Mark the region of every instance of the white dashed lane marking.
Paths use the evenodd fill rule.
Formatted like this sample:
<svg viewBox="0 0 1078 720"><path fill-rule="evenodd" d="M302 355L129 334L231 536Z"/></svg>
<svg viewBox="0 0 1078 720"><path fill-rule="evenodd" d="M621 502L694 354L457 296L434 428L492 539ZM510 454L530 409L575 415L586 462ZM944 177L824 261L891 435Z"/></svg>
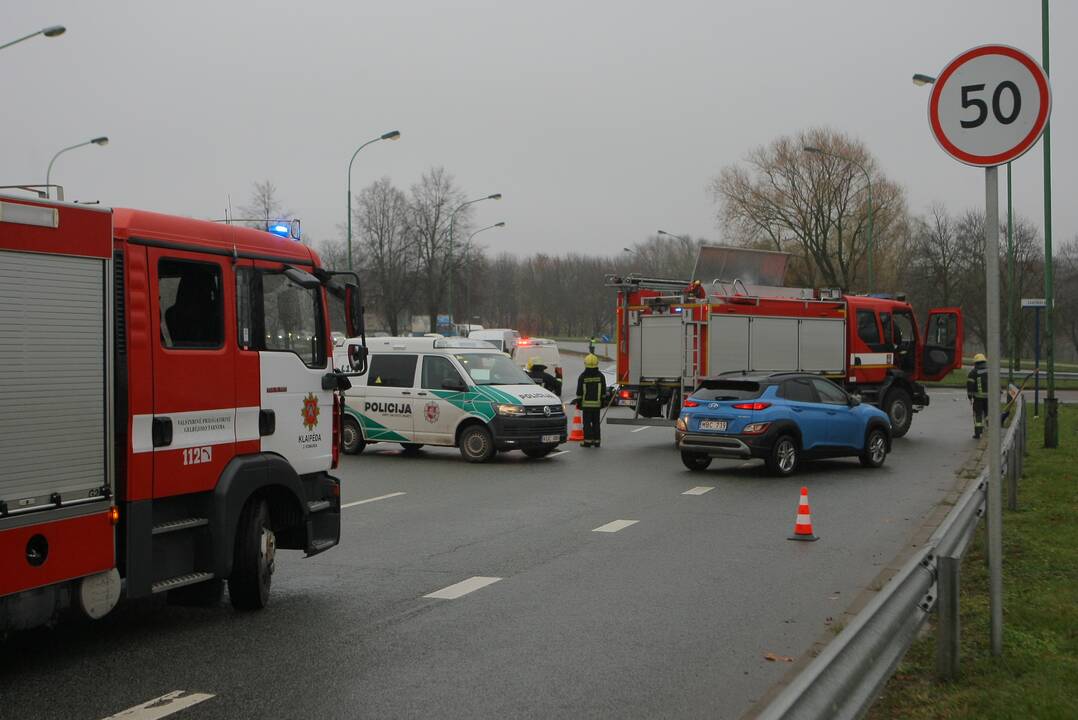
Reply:
<svg viewBox="0 0 1078 720"><path fill-rule="evenodd" d="M499 581L503 578L489 577L476 576L423 596L429 598L450 600L458 598Z"/></svg>
<svg viewBox="0 0 1078 720"><path fill-rule="evenodd" d="M633 433L637 433L646 430L650 429L651 426L644 426L630 431Z"/></svg>
<svg viewBox="0 0 1078 720"><path fill-rule="evenodd" d="M214 697L213 694L190 692L177 690L139 705L109 716L102 720L158 720Z"/></svg>
<svg viewBox="0 0 1078 720"><path fill-rule="evenodd" d="M405 492L396 492L384 495L353 502L342 504L341 509L383 500L405 495Z"/></svg>
<svg viewBox="0 0 1078 720"><path fill-rule="evenodd" d="M616 520L594 529L593 532L597 532L614 533L626 528L637 523L637 520Z"/></svg>
<svg viewBox="0 0 1078 720"><path fill-rule="evenodd" d="M567 454L571 451L567 450L559 450L549 454L547 457L555 457L561 455Z"/></svg>
<svg viewBox="0 0 1078 720"><path fill-rule="evenodd" d="M697 486L686 491L681 494L686 495L701 495L706 493L714 489L714 486Z"/></svg>

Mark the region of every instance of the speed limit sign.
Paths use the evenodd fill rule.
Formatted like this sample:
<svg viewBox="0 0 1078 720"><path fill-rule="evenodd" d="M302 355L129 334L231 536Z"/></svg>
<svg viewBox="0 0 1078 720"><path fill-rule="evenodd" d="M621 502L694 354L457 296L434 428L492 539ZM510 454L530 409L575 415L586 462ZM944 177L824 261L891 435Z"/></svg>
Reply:
<svg viewBox="0 0 1078 720"><path fill-rule="evenodd" d="M947 153L963 163L983 167L996 166L1014 160L1032 147L1040 136L1048 121L1051 105L1051 94L1048 77L1038 62L1022 51L1006 45L984 45L964 52L949 63L935 81L929 104L929 121L936 140Z"/></svg>

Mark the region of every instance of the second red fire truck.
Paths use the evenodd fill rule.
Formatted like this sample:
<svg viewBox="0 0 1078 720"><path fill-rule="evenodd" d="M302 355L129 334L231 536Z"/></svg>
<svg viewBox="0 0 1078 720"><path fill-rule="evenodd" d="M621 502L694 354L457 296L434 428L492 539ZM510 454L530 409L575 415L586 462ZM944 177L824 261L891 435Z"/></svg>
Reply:
<svg viewBox="0 0 1078 720"><path fill-rule="evenodd" d="M705 279L702 283L628 275L607 277L607 284L617 289L617 380L623 391L634 396L638 419L667 417L670 424L677 417L683 398L693 391L703 377L738 371L799 371L823 374L889 414L894 438L903 436L909 430L914 413L930 403L921 381L939 380L961 366L963 329L960 309L952 307L930 310L923 332L919 328L911 305L901 298L845 294L841 291L783 287L787 254L713 246L702 247L696 272L730 272L750 280Z"/></svg>
<svg viewBox="0 0 1078 720"><path fill-rule="evenodd" d="M350 336L361 335L358 280L323 270L315 253L300 243L257 230L134 210L100 208L0 196L0 451L0 632L47 623L68 607L97 619L112 609L123 591L129 599L164 593L182 603L220 600L226 581L233 606L253 610L267 604L277 549L294 549L313 556L336 545L340 534L340 484L330 471L338 465L342 391L349 382L332 367L329 313L330 298L343 300ZM362 367L362 349L354 350L356 367Z"/></svg>

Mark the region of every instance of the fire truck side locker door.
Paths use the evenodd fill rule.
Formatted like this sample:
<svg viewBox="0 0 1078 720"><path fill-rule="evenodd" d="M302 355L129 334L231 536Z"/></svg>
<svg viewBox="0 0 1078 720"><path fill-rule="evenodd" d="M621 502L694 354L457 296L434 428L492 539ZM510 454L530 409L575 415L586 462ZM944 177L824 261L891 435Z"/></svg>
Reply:
<svg viewBox="0 0 1078 720"><path fill-rule="evenodd" d="M920 359L920 380L940 380L953 370L961 368L962 362L963 319L960 308L954 307L930 309L926 322L922 351Z"/></svg>
<svg viewBox="0 0 1078 720"><path fill-rule="evenodd" d="M149 247L151 339L154 366L153 379L154 392L151 437L153 445L153 496L158 498L212 490L226 465L234 457L236 408L234 378L236 353L235 284L230 259L202 253Z"/></svg>

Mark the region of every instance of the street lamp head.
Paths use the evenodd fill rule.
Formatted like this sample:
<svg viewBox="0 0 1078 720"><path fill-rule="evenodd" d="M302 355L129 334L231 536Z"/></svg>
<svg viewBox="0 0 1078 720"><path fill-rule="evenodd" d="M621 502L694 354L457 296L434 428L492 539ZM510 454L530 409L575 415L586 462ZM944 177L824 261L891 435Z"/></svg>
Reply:
<svg viewBox="0 0 1078 720"><path fill-rule="evenodd" d="M917 73L912 76L912 83L918 86L922 86L935 83L936 79L935 77L923 74Z"/></svg>
<svg viewBox="0 0 1078 720"><path fill-rule="evenodd" d="M46 37L55 37L63 34L66 30L65 26L59 25L45 27L41 32Z"/></svg>
<svg viewBox="0 0 1078 720"><path fill-rule="evenodd" d="M386 133L380 136L380 140L396 140L400 139L401 135L399 131L395 130Z"/></svg>
<svg viewBox="0 0 1078 720"><path fill-rule="evenodd" d="M103 136L92 139L90 142L93 144L100 146L105 146L108 144L109 140L107 136Z"/></svg>
<svg viewBox="0 0 1078 720"><path fill-rule="evenodd" d="M501 193L494 193L496 194L489 195L486 199L495 200L499 200L503 197Z"/></svg>
<svg viewBox="0 0 1078 720"><path fill-rule="evenodd" d="M623 252L630 253L631 253L634 251L627 247L623 247Z"/></svg>
<svg viewBox="0 0 1078 720"><path fill-rule="evenodd" d="M504 221L502 222L495 223L493 227L505 227L506 225L507 224Z"/></svg>

